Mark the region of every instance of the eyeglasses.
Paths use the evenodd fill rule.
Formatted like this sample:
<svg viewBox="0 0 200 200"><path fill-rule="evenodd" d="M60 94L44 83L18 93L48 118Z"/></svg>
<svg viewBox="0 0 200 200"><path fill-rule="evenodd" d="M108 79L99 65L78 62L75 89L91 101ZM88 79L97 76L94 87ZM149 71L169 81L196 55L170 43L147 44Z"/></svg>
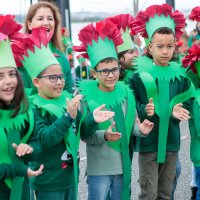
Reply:
<svg viewBox="0 0 200 200"><path fill-rule="evenodd" d="M111 71L113 75L116 75L120 73L120 67L114 67L116 68L109 69L95 70L96 72L100 73L101 76L109 76L109 75Z"/></svg>
<svg viewBox="0 0 200 200"><path fill-rule="evenodd" d="M57 82L59 78L61 82L65 82L64 75L65 74L61 74L59 75L52 75L40 76L37 78L48 78L51 83L57 83Z"/></svg>

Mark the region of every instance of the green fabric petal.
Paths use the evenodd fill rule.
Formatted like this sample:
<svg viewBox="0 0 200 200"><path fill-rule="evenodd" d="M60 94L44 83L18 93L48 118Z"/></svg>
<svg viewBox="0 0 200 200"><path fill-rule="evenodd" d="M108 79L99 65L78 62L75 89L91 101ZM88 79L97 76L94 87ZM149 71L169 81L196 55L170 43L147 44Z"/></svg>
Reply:
<svg viewBox="0 0 200 200"><path fill-rule="evenodd" d="M155 66L157 65L153 64L152 59L149 58L145 56L143 56L135 59L135 69L138 71L135 71L139 73L144 71L150 74L156 81L156 79L166 81L175 80L176 77L179 81L180 80L182 75L182 77L186 77L186 69L180 66L182 65L176 62L169 62L169 66L164 67L162 66Z"/></svg>
<svg viewBox="0 0 200 200"><path fill-rule="evenodd" d="M10 163L15 162L15 163L19 162L19 163L23 162L20 159L16 158L15 153L11 154L11 150L9 150L9 143L12 143L12 141L16 141L12 139L17 137L19 142L21 142L26 143L31 134L33 130L34 124L34 118L33 113L31 109L29 109L27 113L18 114L16 117L12 118L11 117L13 110L0 110L0 121L1 119L0 128L0 139L1 143L0 148L0 155L1 155L0 159L0 163ZM5 182L9 188L12 188L13 184L13 180L14 180L15 189L19 184L23 183L23 179L18 177L17 177L13 179L7 179L6 178ZM26 135L21 139L20 138L20 131L24 126L25 128L25 121L29 122L29 129ZM17 199L21 198L21 196L19 192L19 188L18 190L12 190L11 195L12 199ZM16 196L16 192L18 192L19 193L18 197ZM16 183L17 181L17 185L15 185Z"/></svg>
<svg viewBox="0 0 200 200"><path fill-rule="evenodd" d="M41 97L37 94L31 96L31 100L33 104L37 106L39 108L41 108L43 117L46 113L47 112L52 115L56 115L57 117L61 117L62 115L66 110L66 98L70 99L72 98L71 94L66 92L67 91L63 91L61 95L57 98L53 99L45 99Z"/></svg>
<svg viewBox="0 0 200 200"><path fill-rule="evenodd" d="M88 104L90 111L91 112L98 107L103 104L105 104L108 110L112 110L117 107L121 107L122 103L128 100L128 107L125 120L126 129L128 141L129 143L130 136L134 121L135 113L135 99L132 92L128 86L123 82L118 81L115 86L115 89L111 92L105 92L99 89L98 86L98 81L93 80L95 81L89 80L91 81L82 81L78 84L80 91L80 92L84 97L84 102L85 100ZM108 145L114 149L119 152L121 152L121 138L120 140L113 142L107 142ZM108 128L111 124L109 120L100 124L101 129L104 130ZM115 122L118 123L120 122Z"/></svg>
<svg viewBox="0 0 200 200"><path fill-rule="evenodd" d="M99 89L98 86L98 81L94 80L95 81L92 80L88 81L82 81L78 83L78 86L82 95L84 95L84 100L88 102L88 101L92 101L94 105L92 107L90 104L90 107L91 111L92 111L99 106L103 104L105 104L107 108L108 109L109 109L118 105L119 105L126 100L126 90L124 90L125 85L123 84L125 83L119 82L117 83L115 89L111 92L105 92Z"/></svg>
<svg viewBox="0 0 200 200"><path fill-rule="evenodd" d="M133 75L136 71L134 67L130 67L132 68L125 70L125 76L123 80L125 83L129 85L130 83L130 79L131 79Z"/></svg>
<svg viewBox="0 0 200 200"><path fill-rule="evenodd" d="M195 92L195 100L198 104L199 106L200 104L200 89L197 89Z"/></svg>

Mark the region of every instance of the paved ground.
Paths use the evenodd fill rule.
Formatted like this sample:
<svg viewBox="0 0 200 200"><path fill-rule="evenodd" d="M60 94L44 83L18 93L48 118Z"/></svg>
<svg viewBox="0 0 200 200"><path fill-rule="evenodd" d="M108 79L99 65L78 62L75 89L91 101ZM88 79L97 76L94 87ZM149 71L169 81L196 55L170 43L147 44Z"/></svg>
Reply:
<svg viewBox="0 0 200 200"><path fill-rule="evenodd" d="M182 168L182 172L180 178L179 178L177 187L175 195L175 200L189 200L190 198L190 192L191 166L191 162L189 158L189 150L190 140L188 128L188 124L185 122L181 124L181 132L182 136L181 137L181 144L180 159ZM87 200L87 187L85 174L86 164L85 145L82 141L81 144L81 150L80 148L81 154L80 169L81 169L80 173L79 196L79 200ZM137 154L134 154L134 156L132 168L132 190L133 192L131 200L137 200L137 198L139 191L139 186L137 182L138 176Z"/></svg>

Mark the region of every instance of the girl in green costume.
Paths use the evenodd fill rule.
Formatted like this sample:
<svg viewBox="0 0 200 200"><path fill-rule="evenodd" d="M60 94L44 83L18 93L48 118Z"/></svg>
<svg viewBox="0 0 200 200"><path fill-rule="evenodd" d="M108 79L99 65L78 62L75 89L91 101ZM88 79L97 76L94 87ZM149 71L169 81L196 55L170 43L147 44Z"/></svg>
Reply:
<svg viewBox="0 0 200 200"><path fill-rule="evenodd" d="M136 149L139 153L139 182L141 191L138 199L144 200L165 199L171 199L171 194L176 171L177 154L180 148L180 131L179 124L180 120L186 120L190 118L189 113L186 109L186 104L181 104L189 99L194 93L194 89L192 84L187 78L183 69L179 63L169 61L172 59L175 48L175 37L179 38L181 34L180 30L185 24L184 16L178 11L172 12L172 7L166 4L162 5L154 5L149 7L144 11L139 12L132 24L136 33L141 33L144 38L149 38L150 42L148 47L150 58L146 56L140 57L136 60L136 65L137 73L135 73L131 81L131 85L135 94L137 109L140 120L147 118L152 120L155 125L149 137L145 138L137 138L136 145Z"/></svg>
<svg viewBox="0 0 200 200"><path fill-rule="evenodd" d="M73 81L71 73L71 69L67 58L63 53L63 48L61 38L61 30L60 32L61 24L61 16L59 10L53 3L41 1L41 2L36 3L31 5L26 15L26 18L24 23L24 27L25 33L30 34L31 34L33 28L40 27L45 27L48 35L50 31L51 32L53 33L49 46L53 54L55 54L57 59L61 66L65 79L65 83L64 90L68 90L67 91L72 93ZM25 68L22 67L18 68L18 69L22 75L23 81L24 81L24 85L28 94L32 93L32 94L36 92L36 88L33 87L32 81Z"/></svg>
<svg viewBox="0 0 200 200"><path fill-rule="evenodd" d="M38 200L76 200L78 197L78 151L80 134L79 136L80 129L84 132L84 120L77 114L80 101L82 97L79 95L73 98L68 92L63 91L65 82L64 75L60 66L60 65L49 48L45 27L43 27L32 29L32 34L25 36L21 42L13 44L13 48L15 48L16 52L23 52L23 54L18 56L23 59L21 60L38 91L38 93L31 97L32 104L35 106L34 112L36 121L36 128L42 148L41 153L37 161L32 163L32 166L37 168L42 162L46 166L42 175L31 180L31 188L35 191L35 195ZM94 111L93 117L83 118L88 121L89 126L92 122L91 129L96 126L95 121L100 122L108 119L113 116L113 112L101 112L101 107ZM23 47L24 47L23 51L18 51Z"/></svg>
<svg viewBox="0 0 200 200"><path fill-rule="evenodd" d="M28 200L30 195L27 180L23 177L30 176L35 176L41 174L43 166L40 166L39 170L33 171L26 166L28 161L36 159L40 149L36 136L32 134L34 125L34 117L32 111L29 109L26 97L25 97L23 85L20 74L17 71L16 66L11 49L9 39L18 39L22 36L18 31L23 27L14 21L14 16L9 15L5 16L0 16L0 54L1 58L0 71L0 156L0 200Z"/></svg>
<svg viewBox="0 0 200 200"><path fill-rule="evenodd" d="M82 42L80 47L74 47L75 51L85 52L81 54L90 59L92 66L91 73L96 80L85 81L81 81L79 85L80 92L84 97L83 101L91 113L97 107L102 104L106 104L106 109L113 111L115 114L114 118L104 123L100 123L94 131L81 132L81 136L87 145L87 172L88 194L88 200L104 200L109 196L110 200L115 200L119 199L126 200L130 199L131 166L129 152L129 142L130 136L133 132L133 128L135 111L135 102L134 97L129 87L122 82L118 82L120 71L115 45L120 45L122 42L118 29L108 20L96 23L95 25L90 24L82 29L79 34L79 40ZM146 120L142 123L139 122L140 131L134 129L134 134L141 136L146 136L152 130L153 125L150 121Z"/></svg>

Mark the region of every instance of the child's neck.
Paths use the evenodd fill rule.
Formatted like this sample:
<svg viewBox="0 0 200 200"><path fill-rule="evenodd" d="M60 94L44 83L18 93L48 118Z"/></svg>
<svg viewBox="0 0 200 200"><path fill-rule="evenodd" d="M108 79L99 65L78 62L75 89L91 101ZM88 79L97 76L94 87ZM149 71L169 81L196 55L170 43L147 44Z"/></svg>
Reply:
<svg viewBox="0 0 200 200"><path fill-rule="evenodd" d="M153 59L153 64L157 66L166 67L170 66L169 65L169 63L168 63L165 65L159 64L161 65L156 64Z"/></svg>

